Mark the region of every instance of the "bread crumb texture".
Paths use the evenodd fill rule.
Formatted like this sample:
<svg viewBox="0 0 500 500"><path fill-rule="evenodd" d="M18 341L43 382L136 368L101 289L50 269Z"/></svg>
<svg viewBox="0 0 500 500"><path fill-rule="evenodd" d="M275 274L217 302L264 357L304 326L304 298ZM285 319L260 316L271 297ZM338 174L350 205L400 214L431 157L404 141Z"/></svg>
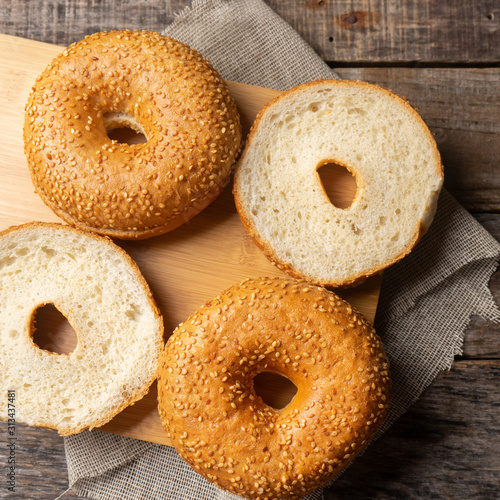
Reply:
<svg viewBox="0 0 500 500"><path fill-rule="evenodd" d="M159 356L163 347L163 322L146 282L130 257L108 239L59 224L32 223L11 228L0 234L0 386L2 394L16 390L16 420L22 423L56 429L63 435L74 434L86 428L92 429L105 423L121 410L145 395L156 376ZM69 355L59 354L38 348L32 340L33 318L37 308L46 304L53 304L68 320L77 335L77 346ZM7 420L7 405L1 405L0 418Z"/></svg>
<svg viewBox="0 0 500 500"><path fill-rule="evenodd" d="M390 390L389 365L380 340L362 315L333 293L303 281L276 278L245 281L228 289L179 326L167 342L160 364L158 383L160 416L167 433L179 453L194 469L216 485L243 497L255 499L301 498L327 482L345 467L367 444L386 415ZM285 408L275 409L265 404L254 390L253 377L264 371L284 375L297 386L297 393Z"/></svg>
<svg viewBox="0 0 500 500"><path fill-rule="evenodd" d="M408 103L387 90L366 83L347 81L319 81L302 85L280 95L261 112L256 120L236 169L234 191L237 209L247 230L270 259L287 272L319 284L335 286L351 285L397 261L410 251L431 223L443 180L443 171L439 153L432 135L423 121ZM356 177L357 191L352 204L345 210L330 203L317 170L326 163L340 164Z"/></svg>
<svg viewBox="0 0 500 500"><path fill-rule="evenodd" d="M37 79L26 106L24 133L25 151L35 189L46 204L69 224L86 227L99 233L126 239L143 238L169 231L191 218L217 197L228 182L241 140L241 128L237 109L225 83L208 61L188 46L158 33L125 30L93 34L65 49ZM119 127L131 128L146 136L145 144L126 144L111 139L106 132Z"/></svg>

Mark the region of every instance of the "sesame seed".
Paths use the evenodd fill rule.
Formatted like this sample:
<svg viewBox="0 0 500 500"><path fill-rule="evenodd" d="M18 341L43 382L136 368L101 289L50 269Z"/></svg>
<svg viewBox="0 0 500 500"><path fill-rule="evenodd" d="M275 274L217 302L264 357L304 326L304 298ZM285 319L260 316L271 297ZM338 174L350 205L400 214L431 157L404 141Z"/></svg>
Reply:
<svg viewBox="0 0 500 500"><path fill-rule="evenodd" d="M249 498L277 498L289 493L293 497L303 497L334 476L369 441L387 410L388 382L373 374L388 370L380 346L359 342L371 330L354 330L347 338L345 329L332 328L326 317L335 314L339 319L339 325L345 328L350 320L344 318L346 305L342 305L337 313L310 307L320 297L328 298L333 295L309 284L274 278L258 280L248 279L224 292L187 321L168 340L164 355L165 364L160 374L159 387L166 379L165 404L177 397L167 425L162 421L168 429L183 428L185 418L197 418L197 424L191 428L196 435L185 440L178 450L202 474L213 479L219 486ZM315 391L314 398L309 398L299 406L290 406L277 411L253 395L252 380L256 373L268 370L295 377L299 391ZM182 389L177 393L176 376L169 375L168 367L174 366L179 374L183 368L193 367L191 371L203 374L198 382L187 376ZM197 445L214 431L229 438L218 441L218 451L211 445ZM284 311L290 328L280 323L280 311ZM195 395L209 389L205 400L195 399ZM250 314L247 308L252 301L255 306ZM297 342L297 330L304 338ZM189 391L193 385L198 386L197 392ZM227 433L228 423L235 432ZM279 302L279 309L274 308L274 302ZM304 333L296 326L303 325ZM371 392L363 393L365 386ZM307 475L299 472L309 470Z"/></svg>

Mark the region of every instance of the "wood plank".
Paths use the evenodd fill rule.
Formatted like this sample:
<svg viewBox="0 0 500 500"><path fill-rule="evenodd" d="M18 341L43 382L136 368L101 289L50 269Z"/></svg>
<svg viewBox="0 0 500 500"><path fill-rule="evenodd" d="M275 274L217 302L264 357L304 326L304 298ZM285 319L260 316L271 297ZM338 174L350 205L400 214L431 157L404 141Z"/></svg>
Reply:
<svg viewBox="0 0 500 500"><path fill-rule="evenodd" d="M16 436L15 460L16 485L14 493L7 491L7 463L10 450L5 446L0 447L0 468L3 476L0 488L0 498L29 500L38 499L55 499L68 489L68 477L63 438L55 431L39 428L35 428L20 424L16 424ZM6 443L7 429L7 422L0 422L0 435ZM70 493L64 496L64 500L71 500L81 498Z"/></svg>
<svg viewBox="0 0 500 500"><path fill-rule="evenodd" d="M420 63L424 62L455 63L459 62L476 63L494 63L500 61L500 49L499 38L500 19L497 0L448 0L443 2L432 0L406 1L380 0L376 2L369 0L306 0L299 2L295 0L267 0L268 4L297 30L313 47L324 60L339 63Z"/></svg>
<svg viewBox="0 0 500 500"><path fill-rule="evenodd" d="M132 0L105 0L101 1L89 0L81 0L70 2L62 2L58 0L0 0L0 32L3 33L65 46L94 32L125 28L134 29L146 29L160 31L174 20L174 14L189 4L191 0L153 0L145 2L139 2Z"/></svg>
<svg viewBox="0 0 500 500"><path fill-rule="evenodd" d="M418 402L378 441L371 445L363 456L359 457L337 482L325 492L325 500L381 498L411 498L415 500L434 498L470 499L475 498L489 499L498 498L500 494L498 475L500 471L500 420L498 416L498 386L500 382L500 360L478 362L455 362L451 371L441 373ZM19 425L17 433L19 439L17 451L19 479L18 499L55 498L67 489L66 463L62 438L52 431ZM0 464L5 464L7 459L7 447L0 447ZM6 424L0 421L0 435L6 435ZM69 492L63 499L74 500L81 498Z"/></svg>
<svg viewBox="0 0 500 500"><path fill-rule="evenodd" d="M422 116L435 136L445 166L445 186L470 212L500 212L500 169L498 159L500 155L500 87L497 83L500 79L500 69L496 68L483 69L431 68L341 68L336 70L342 78L364 80L390 89L401 96L405 96Z"/></svg>
<svg viewBox="0 0 500 500"><path fill-rule="evenodd" d="M166 337L170 335L174 328L208 301L230 286L248 277L273 276L286 276L269 262L245 232L235 208L230 185L220 197L199 215L176 230L163 236L135 242L118 242L138 264L150 286L164 318ZM54 46L0 34L0 123L4 132L1 137L0 149L6 153L0 157L0 230L12 225L36 220L59 221L34 192L23 151L22 130L24 119L24 106L31 86L46 64L63 49ZM127 408L102 429L107 431L168 445L168 439L161 425L157 409L155 385L151 392L133 406ZM259 109L279 92L232 82L230 86L241 113L244 125L247 131ZM354 289L338 292L373 322L380 288L381 276L375 276ZM40 316L37 325L55 345L50 348L56 352L70 352L74 345L74 335L67 321L43 326ZM345 191L345 196L349 201L355 193ZM42 334L40 346L49 347ZM53 336L55 327L61 330L59 335ZM338 198L343 194L341 189L336 192Z"/></svg>
<svg viewBox="0 0 500 500"><path fill-rule="evenodd" d="M391 0L355 0L264 0L308 41L324 60L343 64L382 63L473 63L490 64L500 62L500 17L497 0L448 0L444 2L428 0L395 2ZM108 29L133 28L160 31L173 20L174 14L191 4L191 0L151 0L147 2L138 2L131 0L80 0L76 2L62 2L58 0L0 0L0 32L62 45L67 45L87 34Z"/></svg>

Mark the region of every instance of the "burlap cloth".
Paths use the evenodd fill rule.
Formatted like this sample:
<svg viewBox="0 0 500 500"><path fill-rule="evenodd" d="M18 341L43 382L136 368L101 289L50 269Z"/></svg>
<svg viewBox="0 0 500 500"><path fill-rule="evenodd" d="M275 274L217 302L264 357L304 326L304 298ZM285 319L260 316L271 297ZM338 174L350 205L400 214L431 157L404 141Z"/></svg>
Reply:
<svg viewBox="0 0 500 500"><path fill-rule="evenodd" d="M389 417L379 435L413 404L441 370L449 369L455 355L460 354L464 331L472 315L480 315L492 321L500 321L500 313L488 289L488 282L498 263L500 246L449 194L443 191L433 226L411 255L385 272L376 323L390 359L393 379L393 394ZM320 78L338 78L333 72L298 35L295 31L260 0L195 0L192 6L179 14L165 33L194 47L210 60L226 79L282 90L303 82ZM215 488L187 466L172 448L117 436L94 430L64 439L71 489L79 495L97 499L171 499L194 500L238 498ZM307 498L322 499L322 492L318 491Z"/></svg>

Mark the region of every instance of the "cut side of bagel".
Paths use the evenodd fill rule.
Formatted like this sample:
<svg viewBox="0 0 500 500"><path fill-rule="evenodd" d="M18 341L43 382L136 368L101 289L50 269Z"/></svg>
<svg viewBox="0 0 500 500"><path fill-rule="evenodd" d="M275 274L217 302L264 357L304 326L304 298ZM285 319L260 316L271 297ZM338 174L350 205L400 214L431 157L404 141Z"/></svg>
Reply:
<svg viewBox="0 0 500 500"><path fill-rule="evenodd" d="M363 82L324 80L304 84L281 94L262 110L255 121L236 169L234 185L235 204L246 230L271 261L290 274L323 285L336 287L351 286L384 269L408 254L428 228L433 218L443 180L443 170L439 153L433 136L418 113L404 100L387 90ZM318 168L331 163L343 166L355 176L357 187L355 198L349 208L339 208L332 204L319 177Z"/></svg>
<svg viewBox="0 0 500 500"><path fill-rule="evenodd" d="M8 229L0 234L0 390L5 396L8 390L15 394L16 422L56 429L63 435L74 434L84 429L101 426L123 409L145 395L156 376L159 358L163 345L163 321L147 284L134 261L109 239L60 224L32 223ZM37 309L51 303L66 317L77 335L77 347L69 354L60 354L39 348L33 341L34 317ZM8 420L7 405L2 405L0 419Z"/></svg>

